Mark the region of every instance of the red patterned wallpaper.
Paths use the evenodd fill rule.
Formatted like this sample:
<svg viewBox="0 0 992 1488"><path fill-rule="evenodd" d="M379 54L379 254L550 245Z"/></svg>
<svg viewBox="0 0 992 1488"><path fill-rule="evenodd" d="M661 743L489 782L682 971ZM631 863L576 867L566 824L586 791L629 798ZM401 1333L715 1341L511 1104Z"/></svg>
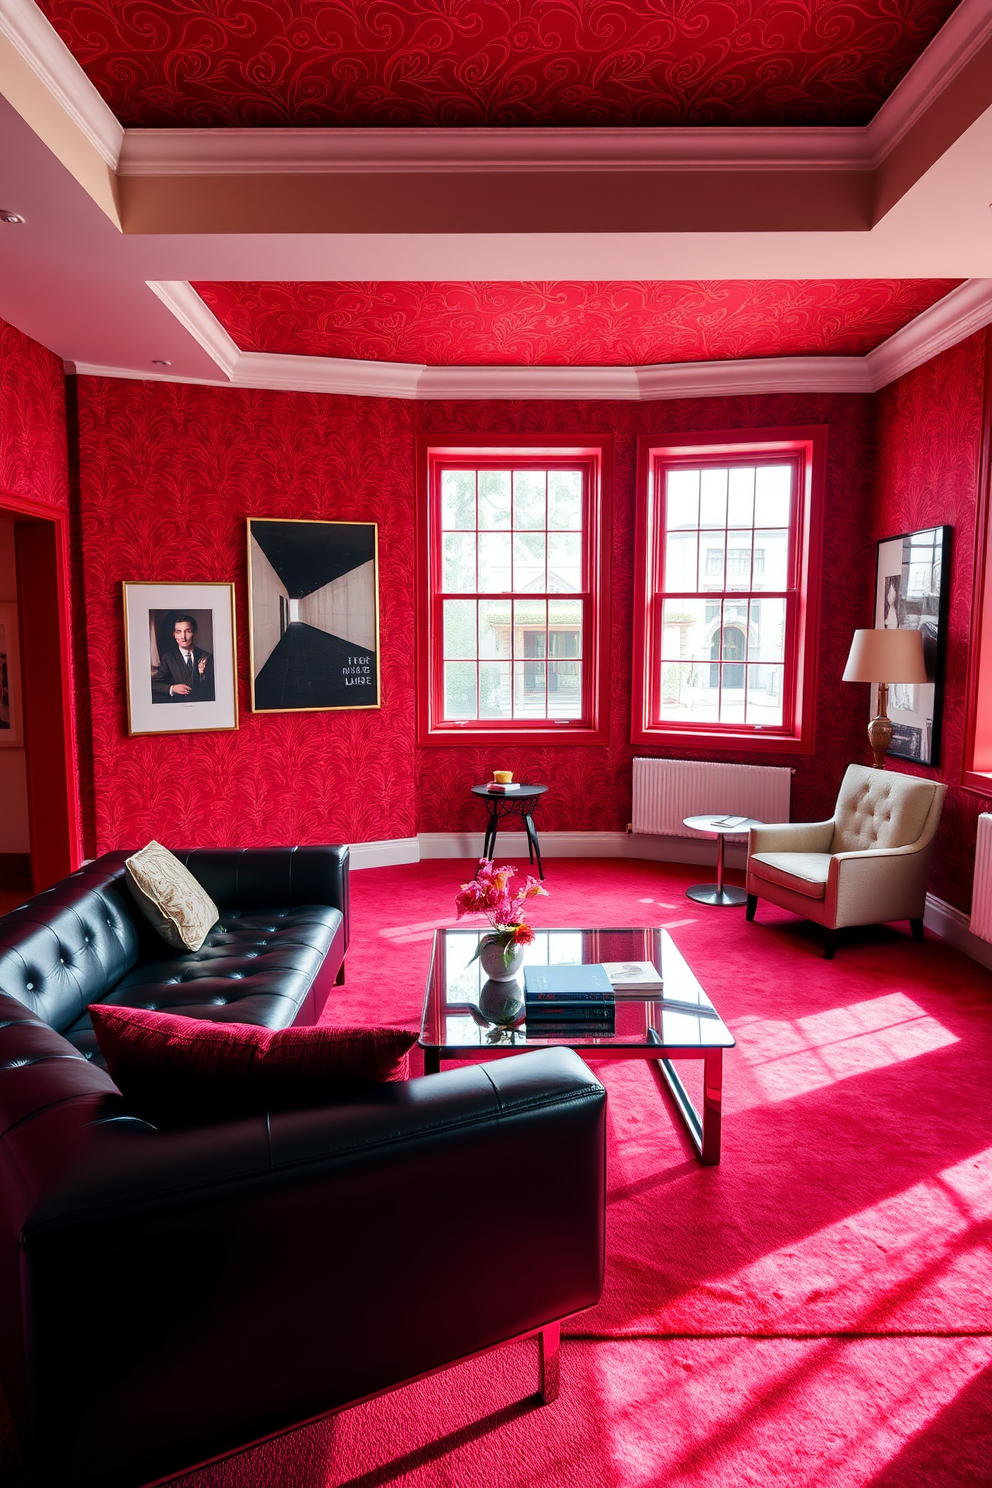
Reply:
<svg viewBox="0 0 992 1488"><path fill-rule="evenodd" d="M123 124L130 126L272 126L865 125L957 6L954 0L654 0L346 0L93 0L39 0L39 5Z"/></svg>
<svg viewBox="0 0 992 1488"><path fill-rule="evenodd" d="M747 357L865 354L963 282L955 279L873 280L748 281L546 282L197 283L193 286L243 351L449 365L632 365Z"/></svg>
<svg viewBox="0 0 992 1488"><path fill-rule="evenodd" d="M0 320L0 490L65 508L68 498L65 381L60 359L8 323Z"/></svg>
<svg viewBox="0 0 992 1488"><path fill-rule="evenodd" d="M951 602L940 766L934 771L890 758L888 767L939 778L948 784L935 858L932 887L937 895L965 913L970 909L977 815L992 803L960 787L971 616L978 464L984 379L985 338L992 332L982 331L910 373L877 395L878 417L879 480L873 537L877 540L942 524L952 525Z"/></svg>
<svg viewBox="0 0 992 1488"><path fill-rule="evenodd" d="M414 544L412 406L393 401L193 387L84 377L79 379L81 496L87 613L102 618L87 634L93 714L95 853L144 842L153 836L173 845L241 845L376 840L414 835L414 716L412 548ZM382 710L256 716L249 711L245 521L249 514L379 522ZM241 725L237 732L127 738L124 690L121 581L236 581Z"/></svg>
<svg viewBox="0 0 992 1488"><path fill-rule="evenodd" d="M793 816L816 820L832 808L844 767L864 754L864 726L853 690L840 681L854 625L870 609L872 553L866 518L872 490L873 399L859 395L784 395L645 403L418 403L418 425L424 433L487 432L510 440L515 433L611 433L615 439L612 544L612 631L610 744L606 747L422 748L418 753L418 831L479 828L481 807L467 792L496 766L514 769L517 778L554 783L541 805L539 824L549 829L572 831L621 830L631 816L630 688L636 438L640 433L656 438L678 432L826 424L829 430L824 512L823 557L830 581L824 588L821 614L815 757L762 754L761 763L794 766ZM748 762L748 755L692 749L692 757ZM637 753L676 758L685 752L675 748L638 748Z"/></svg>

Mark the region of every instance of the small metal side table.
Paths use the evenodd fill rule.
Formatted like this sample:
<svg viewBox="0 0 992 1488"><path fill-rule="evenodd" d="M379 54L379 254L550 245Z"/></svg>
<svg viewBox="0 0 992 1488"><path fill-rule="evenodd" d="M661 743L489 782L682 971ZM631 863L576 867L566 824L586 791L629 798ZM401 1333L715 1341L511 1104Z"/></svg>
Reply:
<svg viewBox="0 0 992 1488"><path fill-rule="evenodd" d="M516 789L503 793L490 793L487 784L472 786L472 793L486 801L489 813L484 842L483 856L491 860L495 853L496 839L500 819L517 815L523 817L528 843L529 863L537 863L539 878L544 879L543 869L537 835L533 820L533 812L538 798L549 789L543 785L521 785Z"/></svg>
<svg viewBox="0 0 992 1488"><path fill-rule="evenodd" d="M734 821L733 825L724 825L727 818L722 815L685 817L683 824L692 830L715 835L718 840L717 867L717 881L715 885L697 885L686 889L686 896L697 902L715 906L740 906L746 903L747 895L745 891L735 886L724 886L725 838L733 836L746 836L750 828L763 824L755 819L745 817Z"/></svg>

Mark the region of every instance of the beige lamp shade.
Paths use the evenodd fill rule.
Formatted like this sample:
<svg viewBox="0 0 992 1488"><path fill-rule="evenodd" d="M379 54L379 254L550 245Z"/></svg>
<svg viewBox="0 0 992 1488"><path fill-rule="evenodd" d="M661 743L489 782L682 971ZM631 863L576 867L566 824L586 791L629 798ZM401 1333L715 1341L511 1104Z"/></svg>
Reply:
<svg viewBox="0 0 992 1488"><path fill-rule="evenodd" d="M917 630L897 629L857 629L854 635L843 678L847 682L894 683L927 683L927 677L921 633Z"/></svg>

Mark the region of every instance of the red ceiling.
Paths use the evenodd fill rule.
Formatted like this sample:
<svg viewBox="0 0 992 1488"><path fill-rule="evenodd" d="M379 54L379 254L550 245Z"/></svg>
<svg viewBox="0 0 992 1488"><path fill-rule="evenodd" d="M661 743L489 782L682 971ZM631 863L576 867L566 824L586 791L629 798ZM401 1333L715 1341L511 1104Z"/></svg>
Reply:
<svg viewBox="0 0 992 1488"><path fill-rule="evenodd" d="M862 125L868 122L956 7L959 0L37 0L121 122L128 126L295 126Z"/></svg>
<svg viewBox="0 0 992 1488"><path fill-rule="evenodd" d="M443 365L634 365L747 357L865 354L963 281L954 279L874 280L579 282L196 283L195 288L242 350Z"/></svg>

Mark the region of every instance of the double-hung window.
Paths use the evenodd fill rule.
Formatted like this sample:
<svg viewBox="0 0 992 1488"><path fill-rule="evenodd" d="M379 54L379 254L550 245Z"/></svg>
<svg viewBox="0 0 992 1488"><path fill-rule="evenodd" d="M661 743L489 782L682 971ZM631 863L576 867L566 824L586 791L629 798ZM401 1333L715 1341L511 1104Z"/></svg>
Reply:
<svg viewBox="0 0 992 1488"><path fill-rule="evenodd" d="M818 579L816 564L822 430L768 431L771 437L687 436L660 447L644 441L640 454L632 728L634 743L662 743L686 738L713 747L809 751L812 747L814 613Z"/></svg>
<svg viewBox="0 0 992 1488"><path fill-rule="evenodd" d="M520 742L597 742L606 737L602 625L605 573L602 551L603 513L603 448L544 446L425 448L426 507L423 534L419 712L421 742L484 742L517 738Z"/></svg>

